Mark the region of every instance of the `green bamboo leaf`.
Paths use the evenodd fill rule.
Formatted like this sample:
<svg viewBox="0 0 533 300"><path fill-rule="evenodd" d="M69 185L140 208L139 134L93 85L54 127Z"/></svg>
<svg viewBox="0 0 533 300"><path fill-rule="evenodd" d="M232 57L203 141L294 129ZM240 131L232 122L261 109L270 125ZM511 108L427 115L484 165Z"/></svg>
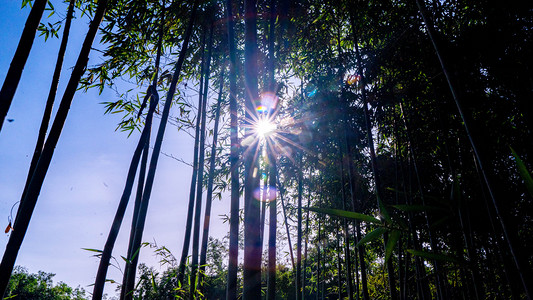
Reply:
<svg viewBox="0 0 533 300"><path fill-rule="evenodd" d="M423 251L411 249L407 249L407 252L411 253L413 255L418 256L424 258L428 260L433 260L444 261L456 263L460 262L457 259L447 255L429 252L427 251Z"/></svg>
<svg viewBox="0 0 533 300"><path fill-rule="evenodd" d="M520 174L525 183L526 186L531 196L533 196L533 179L525 164L512 147L510 147L511 150L518 168Z"/></svg>
<svg viewBox="0 0 533 300"><path fill-rule="evenodd" d="M87 251L88 251L100 253L104 252L101 250L89 248L80 248Z"/></svg>
<svg viewBox="0 0 533 300"><path fill-rule="evenodd" d="M376 218L372 216L367 215L343 210L336 209L322 208L314 207L310 207L308 208L303 208L314 212L327 214L329 215L341 217L363 221L376 224L381 224L381 221Z"/></svg>
<svg viewBox="0 0 533 300"><path fill-rule="evenodd" d="M364 236L357 244L356 247L358 247L365 244L377 239L387 232L388 230L382 227L378 227L369 233Z"/></svg>
<svg viewBox="0 0 533 300"><path fill-rule="evenodd" d="M396 245L401 236L401 232L398 230L394 230L389 234L389 238L385 247L385 262L387 262L389 260Z"/></svg>

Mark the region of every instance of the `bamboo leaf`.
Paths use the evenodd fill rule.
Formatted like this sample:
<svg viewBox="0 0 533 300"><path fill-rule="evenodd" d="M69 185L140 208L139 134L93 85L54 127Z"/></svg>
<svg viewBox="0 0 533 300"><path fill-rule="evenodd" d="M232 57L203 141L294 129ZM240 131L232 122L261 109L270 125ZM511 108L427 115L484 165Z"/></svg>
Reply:
<svg viewBox="0 0 533 300"><path fill-rule="evenodd" d="M387 229L386 229L382 227L378 227L369 233L364 236L357 244L356 247L358 247L365 244L377 239L387 232Z"/></svg>
<svg viewBox="0 0 533 300"><path fill-rule="evenodd" d="M415 255L424 258L428 260L432 260L445 261L449 262L458 263L459 261L455 258L443 254L433 253L432 252L416 250L412 249L408 249L407 252L412 253L410 254Z"/></svg>
<svg viewBox="0 0 533 300"><path fill-rule="evenodd" d="M104 252L101 250L89 248L80 248L87 251L88 251L100 253Z"/></svg>
<svg viewBox="0 0 533 300"><path fill-rule="evenodd" d="M381 224L381 221L376 218L372 216L367 215L343 210L336 209L322 208L314 207L310 207L308 208L304 208L302 209L307 209L314 212L327 214L329 215L341 217L363 221L376 224Z"/></svg>
<svg viewBox="0 0 533 300"><path fill-rule="evenodd" d="M390 233L389 238L385 247L385 262L387 262L389 260L396 245L401 236L401 232L397 230L394 230Z"/></svg>
<svg viewBox="0 0 533 300"><path fill-rule="evenodd" d="M518 168L520 174L525 183L526 186L531 196L533 196L533 179L525 164L512 147L510 147L511 150Z"/></svg>

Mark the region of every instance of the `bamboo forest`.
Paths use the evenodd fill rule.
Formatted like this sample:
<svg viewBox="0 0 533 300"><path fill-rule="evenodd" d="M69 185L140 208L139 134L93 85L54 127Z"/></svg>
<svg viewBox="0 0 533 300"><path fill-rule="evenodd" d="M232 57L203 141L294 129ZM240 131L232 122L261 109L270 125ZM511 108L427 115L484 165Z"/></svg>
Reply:
<svg viewBox="0 0 533 300"><path fill-rule="evenodd" d="M12 159L0 158L1 181L20 170L24 175L15 194L6 192L9 183L0 183L1 215L6 218L5 249L0 266L0 290L4 299L362 299L533 299L533 16L533 1L452 0L8 0L25 15L21 28L2 29L17 35L10 51L2 50L2 85L0 93L0 148L17 151L18 143L5 141L9 131L32 138L27 164L10 170ZM97 103L101 119L113 120L114 139L132 146L119 155L127 161L105 186L120 191L110 199L111 214L79 217L104 223L99 242L83 248L85 259L96 262L88 267L71 266L68 274L84 274L92 281L73 289L63 282L53 285L54 268L37 272L28 265L33 236L26 235L49 212L39 209L49 188L49 174L59 167L68 139L64 135L80 116L72 113L83 94L94 95L82 101ZM22 102L29 82L26 78L33 64L53 68L53 75L30 74L49 87L30 102ZM149 219L181 225L161 227L166 235L175 237L172 245L153 242ZM13 116L14 107L24 105L40 125L29 134L22 119ZM75 239L88 225L65 225L68 210L52 219ZM43 48L55 58L31 60L36 48ZM157 192L162 185L171 186L184 183L178 194ZM154 215L151 210L164 200L165 209L180 213ZM182 168L169 170L160 160L167 159ZM175 149L163 144L180 133ZM100 121L86 119L83 126L97 126ZM66 170L56 185L72 176ZM68 199L73 208L83 203ZM69 263L56 263L57 267L68 268ZM60 199L66 195L59 193L50 196ZM90 144L78 147L90 152Z"/></svg>

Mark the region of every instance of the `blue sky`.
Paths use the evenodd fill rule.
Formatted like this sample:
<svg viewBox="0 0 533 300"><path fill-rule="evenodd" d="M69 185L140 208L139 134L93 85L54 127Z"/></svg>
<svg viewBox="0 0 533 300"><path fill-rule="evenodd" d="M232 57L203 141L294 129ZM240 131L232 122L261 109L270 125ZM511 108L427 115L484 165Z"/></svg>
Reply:
<svg viewBox="0 0 533 300"><path fill-rule="evenodd" d="M99 261L82 248L103 248L123 187L130 160L139 136L138 131L127 139L127 134L115 131L120 116L114 115L104 115L104 107L100 102L114 100L114 92L106 91L100 96L96 90L85 93L79 90L76 95L56 150L16 264L27 267L32 273L41 270L57 274L54 281L63 281L73 286L80 285L90 291ZM7 226L11 207L20 197L26 177L49 87L59 45L59 39L49 39L44 43L44 37L37 37L7 118L15 121L5 123L0 135L0 225ZM191 168L165 156L160 156L143 241L154 241L168 248L179 258L185 226ZM3 16L0 20L0 79L3 83L30 8L20 9L21 0L5 0L0 2L0 11ZM88 19L74 20L57 97L59 101L83 40L88 23ZM162 151L188 161L192 160L192 138L183 132L178 132L174 126L168 126ZM132 204L130 205L114 251L115 258L125 254L131 219ZM212 225L212 235L220 237L229 229L215 216ZM157 259L149 249L141 253L141 261L154 266L158 265ZM214 202L214 216L230 210L226 199ZM121 282L121 273L111 267L108 277ZM2 234L0 245L2 252L8 240L8 234ZM92 53L89 64L99 63L98 54ZM66 11L66 6L54 0L57 11ZM113 294L114 287L107 284L107 293Z"/></svg>

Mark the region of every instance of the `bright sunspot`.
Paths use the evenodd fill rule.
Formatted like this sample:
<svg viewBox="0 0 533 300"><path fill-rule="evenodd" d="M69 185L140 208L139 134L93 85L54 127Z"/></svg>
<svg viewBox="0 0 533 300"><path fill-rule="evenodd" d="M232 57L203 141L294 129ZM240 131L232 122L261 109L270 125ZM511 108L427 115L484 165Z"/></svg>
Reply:
<svg viewBox="0 0 533 300"><path fill-rule="evenodd" d="M258 135L263 138L267 136L276 129L276 125L269 120L267 119L261 119L259 120L258 120L254 127L255 130Z"/></svg>

